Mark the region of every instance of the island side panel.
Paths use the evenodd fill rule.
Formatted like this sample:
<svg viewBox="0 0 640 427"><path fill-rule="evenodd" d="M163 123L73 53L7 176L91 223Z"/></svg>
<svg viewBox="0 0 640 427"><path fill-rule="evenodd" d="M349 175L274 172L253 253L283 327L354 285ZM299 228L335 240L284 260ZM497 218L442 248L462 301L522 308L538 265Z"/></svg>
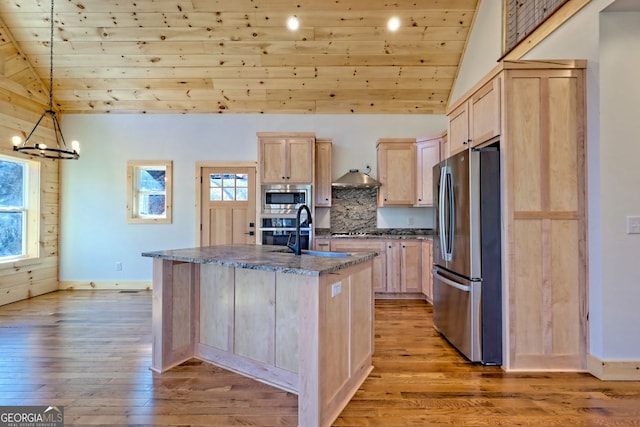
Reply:
<svg viewBox="0 0 640 427"><path fill-rule="evenodd" d="M234 348L234 353L270 365L275 365L275 273L248 269L236 269Z"/></svg>
<svg viewBox="0 0 640 427"><path fill-rule="evenodd" d="M297 302L291 288L294 283L300 285L296 278L305 276L296 275L278 292L274 271L255 270L222 266L211 264L201 264L199 295L200 316L195 354L200 359L293 393L298 393L298 383L297 364L294 371L292 366L285 364L289 369L277 365L274 354L278 353L278 346L283 345L283 351L298 347L290 345L285 339L298 327L282 323L288 316L283 313L279 315L277 311L291 309L291 300L295 300L294 313L297 308ZM281 293L282 306L277 309L277 293ZM271 340L271 344L265 345L264 340ZM277 329L284 325L283 332ZM296 331L294 340L298 339ZM283 319L280 323L276 319Z"/></svg>
<svg viewBox="0 0 640 427"><path fill-rule="evenodd" d="M275 329L276 333L275 340L275 366L298 374L299 364L299 323L298 319L299 297L299 290L301 286L316 286L317 279L310 279L304 276L289 274L278 272L276 275L276 303L275 307L276 325Z"/></svg>
<svg viewBox="0 0 640 427"><path fill-rule="evenodd" d="M200 308L199 343L229 352L233 351L234 319L234 289L235 271L233 267L220 266L209 264L201 264L200 269Z"/></svg>
<svg viewBox="0 0 640 427"><path fill-rule="evenodd" d="M370 284L372 280L372 270L364 268L350 276L350 304L351 308L350 325L350 333L351 349L350 354L351 358L350 362L350 366L353 376L353 370L357 370L365 366L371 366L371 359L374 349L374 293ZM362 301L370 301L370 304L363 304Z"/></svg>
<svg viewBox="0 0 640 427"><path fill-rule="evenodd" d="M199 278L197 266L193 264L159 259L154 259L153 288L153 315L152 319L153 353L151 370L162 372L191 358L194 354L194 333L193 324L198 311L194 306L195 291Z"/></svg>
<svg viewBox="0 0 640 427"><path fill-rule="evenodd" d="M300 289L300 382L299 405L299 425L307 427L329 427L340 413L372 370L371 359L373 344L372 324L360 330L363 322L373 321L372 260L321 277L318 287L304 287Z"/></svg>

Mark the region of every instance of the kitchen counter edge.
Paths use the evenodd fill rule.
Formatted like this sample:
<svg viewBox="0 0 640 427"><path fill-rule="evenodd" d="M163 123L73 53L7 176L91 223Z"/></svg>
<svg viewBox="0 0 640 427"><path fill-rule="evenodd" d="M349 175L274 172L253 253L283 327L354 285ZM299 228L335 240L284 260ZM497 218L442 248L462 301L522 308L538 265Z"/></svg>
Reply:
<svg viewBox="0 0 640 427"><path fill-rule="evenodd" d="M333 257L310 255L303 254L298 257L282 246L262 245L224 245L142 252L141 256L174 261L202 264L213 264L231 267L278 272L310 276L317 276L331 273L372 259L379 254L375 252L357 252L344 257Z"/></svg>

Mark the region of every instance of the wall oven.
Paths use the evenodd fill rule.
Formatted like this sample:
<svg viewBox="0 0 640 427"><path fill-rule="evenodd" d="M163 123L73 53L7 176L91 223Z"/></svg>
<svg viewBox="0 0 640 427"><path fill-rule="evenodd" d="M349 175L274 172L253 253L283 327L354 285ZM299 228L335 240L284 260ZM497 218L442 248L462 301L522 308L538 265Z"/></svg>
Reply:
<svg viewBox="0 0 640 427"><path fill-rule="evenodd" d="M290 217L263 217L261 220L261 243L267 245L277 245L286 246L290 238L292 243L295 239L296 225L296 219L294 215ZM301 249L309 249L312 238L312 231L311 224L304 220L301 224Z"/></svg>
<svg viewBox="0 0 640 427"><path fill-rule="evenodd" d="M302 205L311 206L311 185L272 184L261 186L261 213L268 215L296 214L298 208Z"/></svg>

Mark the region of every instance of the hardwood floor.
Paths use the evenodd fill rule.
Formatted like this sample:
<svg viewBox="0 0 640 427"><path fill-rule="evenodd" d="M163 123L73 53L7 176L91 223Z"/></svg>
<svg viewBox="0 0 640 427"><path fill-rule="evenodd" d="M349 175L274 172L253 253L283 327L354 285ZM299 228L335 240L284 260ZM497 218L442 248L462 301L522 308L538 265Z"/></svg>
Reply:
<svg viewBox="0 0 640 427"><path fill-rule="evenodd" d="M0 405L64 405L66 426L295 426L297 422L297 396L194 360L161 375L150 372L151 344L150 336L151 300L149 292L127 293L104 291L75 291L54 293L0 307ZM333 425L342 426L640 426L640 384L636 382L603 382L586 374L507 374L497 367L485 367L467 363L432 329L431 308L422 301L384 300L376 303L376 348L373 372Z"/></svg>

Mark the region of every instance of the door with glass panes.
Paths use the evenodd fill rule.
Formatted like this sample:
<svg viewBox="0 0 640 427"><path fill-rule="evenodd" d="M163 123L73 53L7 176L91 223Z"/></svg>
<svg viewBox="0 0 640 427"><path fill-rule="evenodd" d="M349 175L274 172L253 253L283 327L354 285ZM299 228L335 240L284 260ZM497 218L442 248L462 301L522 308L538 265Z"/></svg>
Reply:
<svg viewBox="0 0 640 427"><path fill-rule="evenodd" d="M256 243L256 228L255 185L256 169L252 167L206 167L202 169L201 197L202 205L201 220L201 246L228 244Z"/></svg>

